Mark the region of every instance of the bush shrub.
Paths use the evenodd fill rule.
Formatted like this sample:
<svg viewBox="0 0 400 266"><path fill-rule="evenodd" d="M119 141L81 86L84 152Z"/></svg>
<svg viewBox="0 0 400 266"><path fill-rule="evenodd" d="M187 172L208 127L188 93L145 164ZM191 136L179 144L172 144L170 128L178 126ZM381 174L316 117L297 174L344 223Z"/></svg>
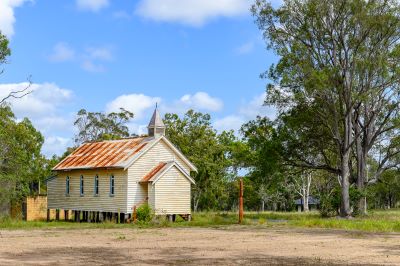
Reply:
<svg viewBox="0 0 400 266"><path fill-rule="evenodd" d="M154 215L154 213L150 205L146 203L137 208L137 217L138 221L145 222L149 222L153 219Z"/></svg>

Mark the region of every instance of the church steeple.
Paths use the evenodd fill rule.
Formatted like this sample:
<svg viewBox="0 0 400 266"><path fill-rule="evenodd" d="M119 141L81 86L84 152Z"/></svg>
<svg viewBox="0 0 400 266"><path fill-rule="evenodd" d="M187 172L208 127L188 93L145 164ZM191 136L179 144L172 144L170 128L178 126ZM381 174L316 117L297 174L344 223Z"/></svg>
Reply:
<svg viewBox="0 0 400 266"><path fill-rule="evenodd" d="M152 137L154 136L155 137L164 136L165 134L165 130L166 128L162 120L158 110L158 106L156 104L156 108L155 110L148 126L148 135Z"/></svg>

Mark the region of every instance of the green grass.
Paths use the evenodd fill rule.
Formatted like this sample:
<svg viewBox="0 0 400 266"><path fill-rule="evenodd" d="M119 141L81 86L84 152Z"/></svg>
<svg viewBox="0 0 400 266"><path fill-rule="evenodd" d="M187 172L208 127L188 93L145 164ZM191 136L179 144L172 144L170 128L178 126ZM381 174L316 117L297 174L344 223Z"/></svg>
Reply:
<svg viewBox="0 0 400 266"><path fill-rule="evenodd" d="M400 232L400 209L388 211L382 210L370 211L369 215L362 217L357 217L353 219L341 219L336 217L330 218L321 218L318 212L302 213L290 213L268 212L258 215L254 214L250 214L246 217L253 217L251 218L261 217L268 220L268 219L287 220L286 225L295 227L318 228L329 228L333 229L356 230L370 232Z"/></svg>
<svg viewBox="0 0 400 266"><path fill-rule="evenodd" d="M382 210L370 211L369 215L349 220L336 218L321 218L318 212L301 213L293 212L288 213L282 212L265 212L261 213L253 212L246 212L243 224L248 226L267 227L279 226L284 227L319 228L350 230L355 230L369 232L400 232L400 209L395 210ZM125 224L116 224L108 222L99 224L66 222L27 222L15 220L7 218L0 219L0 229L33 229L40 228L47 229L51 228L64 229L97 229L140 228L179 227L222 227L237 224L237 214L232 212L202 212L193 214L193 218L191 222L184 221L178 216L176 223L170 223L163 219L157 219L151 223Z"/></svg>

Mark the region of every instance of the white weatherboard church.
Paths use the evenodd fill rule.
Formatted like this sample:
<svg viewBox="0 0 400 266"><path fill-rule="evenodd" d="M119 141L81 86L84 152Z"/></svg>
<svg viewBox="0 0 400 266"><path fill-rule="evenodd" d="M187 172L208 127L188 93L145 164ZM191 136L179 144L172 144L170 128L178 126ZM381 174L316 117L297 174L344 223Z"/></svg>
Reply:
<svg viewBox="0 0 400 266"><path fill-rule="evenodd" d="M191 211L191 187L194 183L190 173L198 170L165 136L165 126L156 107L148 127L148 136L106 141L85 143L54 167L56 175L48 180L48 210L63 210L67 219L72 210L76 221L81 219L95 221L116 218L119 213L121 220L127 219L132 213L134 206L138 206L146 202L150 205L157 215L166 215L170 217L180 215L186 219L190 219Z"/></svg>

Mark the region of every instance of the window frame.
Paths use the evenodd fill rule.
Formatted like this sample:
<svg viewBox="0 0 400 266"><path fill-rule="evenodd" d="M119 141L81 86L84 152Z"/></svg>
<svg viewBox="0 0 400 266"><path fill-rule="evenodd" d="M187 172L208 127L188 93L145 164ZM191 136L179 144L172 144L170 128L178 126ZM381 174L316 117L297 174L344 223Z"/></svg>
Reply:
<svg viewBox="0 0 400 266"><path fill-rule="evenodd" d="M109 195L110 197L114 197L115 195L115 178L114 174L112 174L110 175L109 186Z"/></svg>
<svg viewBox="0 0 400 266"><path fill-rule="evenodd" d="M97 197L99 196L99 177L97 173L94 178L94 196Z"/></svg>
<svg viewBox="0 0 400 266"><path fill-rule="evenodd" d="M68 196L70 196L70 176L66 176L66 181L65 185L66 185L65 191L65 195Z"/></svg>
<svg viewBox="0 0 400 266"><path fill-rule="evenodd" d="M83 197L84 195L84 177L82 174L80 177L80 196Z"/></svg>

